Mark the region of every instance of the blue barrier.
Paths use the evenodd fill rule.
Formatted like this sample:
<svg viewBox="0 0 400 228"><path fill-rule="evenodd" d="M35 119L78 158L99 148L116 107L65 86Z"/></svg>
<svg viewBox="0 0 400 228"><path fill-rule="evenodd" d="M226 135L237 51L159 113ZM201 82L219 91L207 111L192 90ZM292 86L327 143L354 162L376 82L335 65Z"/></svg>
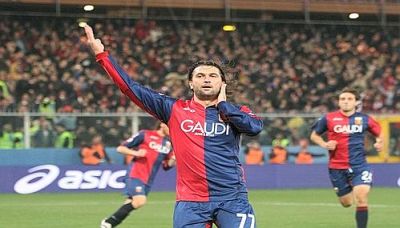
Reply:
<svg viewBox="0 0 400 228"><path fill-rule="evenodd" d="M33 149L18 149L0 150L0 166L19 166L47 164L62 165L73 165L82 164L81 159L79 153L80 149L67 149L45 148L37 148ZM118 164L123 164L124 157L116 151L116 148L112 147L106 149L107 153L111 159L113 163Z"/></svg>
<svg viewBox="0 0 400 228"><path fill-rule="evenodd" d="M61 165L74 165L81 164L81 160L79 154L79 149L67 149L45 148L37 148L33 149L14 149L6 150L4 149L0 150L0 166L16 166L48 164ZM320 156L314 158L314 163L317 164L327 163L328 159L327 152L323 149L319 147L315 146L310 146L309 149L310 153ZM116 148L110 147L106 149L107 153L115 165L116 164L123 164L124 157L116 151ZM271 151L271 146L263 146L262 149L265 154L266 162L267 164L269 159L269 155ZM292 146L287 148L287 149L290 154L294 154L299 151L299 147ZM295 159L295 156L289 156L288 161L289 163L293 163ZM240 155L240 159L244 162L243 147Z"/></svg>
<svg viewBox="0 0 400 228"><path fill-rule="evenodd" d="M125 186L123 181L127 171L127 167L123 165L110 165L104 164L97 166L85 166L81 165L67 166L59 166L51 164L45 164L37 166L8 166L0 167L0 176L1 180L0 189L0 193L10 193L29 194L39 192L90 192L121 191ZM246 180L249 189L322 188L331 188L328 176L327 164L301 165L288 164L284 165L244 166ZM374 186L389 187L400 187L400 164L370 164L374 175ZM176 179L176 170L173 169L167 172L160 171L156 177L152 191L175 191Z"/></svg>

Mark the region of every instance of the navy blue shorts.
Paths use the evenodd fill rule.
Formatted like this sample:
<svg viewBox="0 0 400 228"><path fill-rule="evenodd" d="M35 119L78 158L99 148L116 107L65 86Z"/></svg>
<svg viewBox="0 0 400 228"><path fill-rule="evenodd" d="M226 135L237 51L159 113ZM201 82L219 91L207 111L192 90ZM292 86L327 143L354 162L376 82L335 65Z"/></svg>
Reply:
<svg viewBox="0 0 400 228"><path fill-rule="evenodd" d="M133 196L139 195L143 195L147 196L150 191L150 187L143 183L140 179L132 178L126 178L125 183L126 183L125 190L125 195L126 195L130 198Z"/></svg>
<svg viewBox="0 0 400 228"><path fill-rule="evenodd" d="M355 168L355 167L347 169L329 169L329 174L331 182L336 192L337 196L341 197L351 192L354 186L359 185L372 185L373 178L372 177L372 173L369 166L362 166Z"/></svg>
<svg viewBox="0 0 400 228"><path fill-rule="evenodd" d="M256 228L256 221L254 212L252 207L246 199L236 199L236 200L212 202L198 202L178 201L175 206L174 215L174 228L201 228L212 227L213 222L220 228Z"/></svg>

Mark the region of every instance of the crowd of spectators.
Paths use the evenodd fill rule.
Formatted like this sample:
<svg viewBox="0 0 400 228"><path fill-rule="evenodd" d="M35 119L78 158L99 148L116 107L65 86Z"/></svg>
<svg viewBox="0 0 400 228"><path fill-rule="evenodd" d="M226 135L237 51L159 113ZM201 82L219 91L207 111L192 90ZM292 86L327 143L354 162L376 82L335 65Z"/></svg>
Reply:
<svg viewBox="0 0 400 228"><path fill-rule="evenodd" d="M89 22L106 47L134 80L173 97L190 97L190 92L187 87L186 76L189 65L198 59L212 59L224 64L231 79L230 98L237 103L250 106L256 113L273 113L277 112L294 113L323 113L336 108L335 93L345 86L354 86L362 90L362 111L378 113L392 113L400 109L400 39L397 28L364 26L318 25L261 24L251 23L237 25L238 30L230 33L222 31L220 23L212 23L172 21L149 21L126 19L94 20ZM77 113L107 113L111 112L126 113L140 111L137 107L119 92L103 71L99 68L85 43L84 33L74 19L64 18L18 17L3 17L0 24L0 112L40 112L44 116L32 122L39 126L56 131L56 125L63 125L65 131L72 131L80 142L75 142L75 147L87 142L81 139L89 132L93 135L108 132L103 130L105 125L115 129L109 139L122 140L130 131L130 125L118 118L87 123L80 118L58 119L53 116L56 112ZM284 138L293 143L307 135L311 120L300 118L283 119L282 118L265 119L267 128L260 137L262 144L271 144L277 138ZM108 140L105 145L115 145L119 143ZM21 126L14 126L15 130L20 130Z"/></svg>

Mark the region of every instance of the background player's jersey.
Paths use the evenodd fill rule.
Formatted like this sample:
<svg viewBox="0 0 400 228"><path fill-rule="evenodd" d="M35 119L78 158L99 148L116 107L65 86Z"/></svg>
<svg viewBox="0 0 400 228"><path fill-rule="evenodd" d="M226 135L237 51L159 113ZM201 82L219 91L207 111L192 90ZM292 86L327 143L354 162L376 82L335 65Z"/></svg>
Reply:
<svg viewBox="0 0 400 228"><path fill-rule="evenodd" d="M365 164L366 162L364 146L365 134L368 131L375 136L379 136L381 130L379 124L372 118L365 114L357 112L348 117L343 114L339 111L334 112L330 112L318 120L313 126L313 130L320 135L327 131L327 139L337 141L336 149L330 152L329 168L336 169L346 169L350 167Z"/></svg>
<svg viewBox="0 0 400 228"><path fill-rule="evenodd" d="M156 117L169 126L171 139L177 163L177 201L215 201L236 199L242 197L247 197L247 190L245 186L243 170L238 157L241 132L250 135L256 135L263 129L263 122L258 118L245 106L239 107L227 102L221 102L217 106L204 107L193 100L179 100L160 94L133 81L108 54L108 52L97 54L96 58L123 93L144 110ZM219 120L220 115L224 121Z"/></svg>
<svg viewBox="0 0 400 228"><path fill-rule="evenodd" d="M158 170L162 164L166 162L172 155L171 143L167 137L162 137L155 131L148 130L144 130L133 136L126 141L123 145L129 148L145 149L147 152L144 157L134 157L131 166L129 173L129 177L134 178L138 178L144 183L150 186L151 185Z"/></svg>

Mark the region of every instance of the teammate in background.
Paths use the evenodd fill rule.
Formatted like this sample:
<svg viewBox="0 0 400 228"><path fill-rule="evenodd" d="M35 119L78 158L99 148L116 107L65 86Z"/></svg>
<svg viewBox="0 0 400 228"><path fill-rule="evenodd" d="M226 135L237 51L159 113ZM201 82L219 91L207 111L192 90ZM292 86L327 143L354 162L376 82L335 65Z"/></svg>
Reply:
<svg viewBox="0 0 400 228"><path fill-rule="evenodd" d="M355 217L358 228L363 228L367 227L368 215L368 194L370 190L372 182L372 173L366 161L364 146L365 133L368 131L376 137L376 141L374 146L379 152L382 148L382 140L381 129L379 125L374 119L367 115L356 111L357 103L359 99L359 95L356 90L349 88L345 88L340 93L338 97L338 102L339 110L337 111L328 113L317 121L312 128L311 140L322 147L329 150L329 171L330 179L338 197L343 207L350 207L354 201L356 205L356 213ZM327 131L327 142L320 136Z"/></svg>
<svg viewBox="0 0 400 228"><path fill-rule="evenodd" d="M125 155L132 155L133 159L126 180L125 194L127 195L127 198L122 206L111 216L101 222L101 228L109 228L114 227L121 223L129 214L132 211L144 206L147 200L147 196L150 191L155 176L161 165L166 171L175 165L175 158L172 151L171 143L168 138L169 132L168 126L163 123L158 123L157 130L144 130L128 139L124 144L117 147L117 151Z"/></svg>
<svg viewBox="0 0 400 228"><path fill-rule="evenodd" d="M177 193L174 214L174 228L184 228L211 227L213 222L222 228L254 228L256 223L253 209L248 200L248 196L244 178L243 170L238 158L240 138L242 133L252 136L257 135L263 129L263 122L246 107L232 104L226 101L226 80L224 71L219 65L211 61L202 61L195 63L189 71L188 76L189 85L194 94L192 100L179 100L160 94L133 81L108 53L104 51L104 47L100 40L94 38L93 32L90 26L86 26L85 31L88 39L88 43L95 54L97 60L122 91L137 105L169 126L171 139L177 163Z"/></svg>

